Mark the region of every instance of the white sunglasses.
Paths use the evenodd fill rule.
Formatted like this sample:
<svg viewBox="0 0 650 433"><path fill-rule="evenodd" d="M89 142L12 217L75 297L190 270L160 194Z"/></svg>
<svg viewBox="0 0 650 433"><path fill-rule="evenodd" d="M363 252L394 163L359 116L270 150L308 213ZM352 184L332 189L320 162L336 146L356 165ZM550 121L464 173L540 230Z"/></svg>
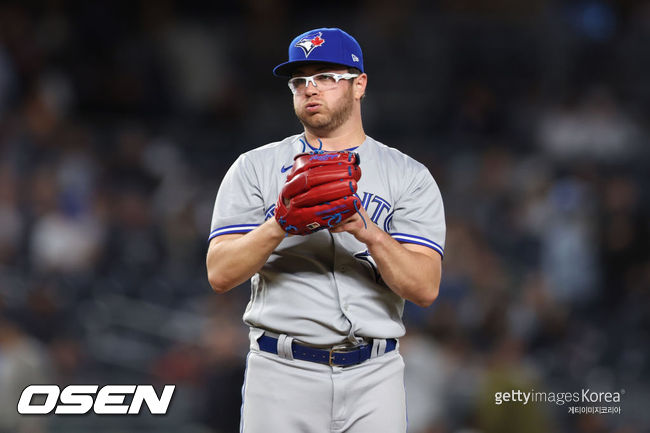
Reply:
<svg viewBox="0 0 650 433"><path fill-rule="evenodd" d="M347 80L358 77L359 74L346 73L342 74L327 72L305 77L293 77L288 82L288 86L294 95L300 94L298 95L304 94L310 82L315 87L322 91L329 90L335 88L341 79Z"/></svg>

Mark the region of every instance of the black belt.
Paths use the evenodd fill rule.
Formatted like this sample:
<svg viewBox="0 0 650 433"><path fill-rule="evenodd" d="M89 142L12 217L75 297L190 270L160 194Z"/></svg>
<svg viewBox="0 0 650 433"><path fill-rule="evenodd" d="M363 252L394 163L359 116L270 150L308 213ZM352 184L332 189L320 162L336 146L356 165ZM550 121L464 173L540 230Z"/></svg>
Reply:
<svg viewBox="0 0 650 433"><path fill-rule="evenodd" d="M308 361L334 366L347 366L359 364L371 358L372 344L366 344L359 346L348 348L344 348L334 347L330 349L319 349L303 345L293 342L292 347L293 358ZM260 350L274 354L278 354L277 347L278 339L263 334L258 340ZM391 352L396 349L397 343L397 339L387 339L385 353Z"/></svg>

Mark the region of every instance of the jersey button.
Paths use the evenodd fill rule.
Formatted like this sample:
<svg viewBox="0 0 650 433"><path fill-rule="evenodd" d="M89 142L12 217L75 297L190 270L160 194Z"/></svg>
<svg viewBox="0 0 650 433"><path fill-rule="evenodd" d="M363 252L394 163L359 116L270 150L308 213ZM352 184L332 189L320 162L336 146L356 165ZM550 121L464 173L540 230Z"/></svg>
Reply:
<svg viewBox="0 0 650 433"><path fill-rule="evenodd" d="M347 266L340 266L339 268L339 272L343 273L347 272L348 268Z"/></svg>

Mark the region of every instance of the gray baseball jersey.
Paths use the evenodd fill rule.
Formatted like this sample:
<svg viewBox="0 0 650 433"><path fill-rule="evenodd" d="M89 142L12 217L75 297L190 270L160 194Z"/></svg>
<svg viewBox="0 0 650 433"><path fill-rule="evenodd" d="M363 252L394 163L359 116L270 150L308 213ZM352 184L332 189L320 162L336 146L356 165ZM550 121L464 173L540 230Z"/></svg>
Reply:
<svg viewBox="0 0 650 433"><path fill-rule="evenodd" d="M270 256L265 265L251 278L251 298L243 317L245 322L253 328L292 336L297 340L316 345L334 345L345 341L358 342L360 338L399 338L406 332L401 319L405 301L387 287L365 245L348 233L333 233L323 230L307 236L291 236L284 239ZM357 194L372 221L398 241L426 246L444 255L445 223L442 199L437 185L426 167L403 153L368 137L355 151L359 154L362 172ZM227 172L218 191L213 214L210 239L220 235L249 232L273 216L276 201L297 153L313 150L301 134L251 150L241 155Z"/></svg>

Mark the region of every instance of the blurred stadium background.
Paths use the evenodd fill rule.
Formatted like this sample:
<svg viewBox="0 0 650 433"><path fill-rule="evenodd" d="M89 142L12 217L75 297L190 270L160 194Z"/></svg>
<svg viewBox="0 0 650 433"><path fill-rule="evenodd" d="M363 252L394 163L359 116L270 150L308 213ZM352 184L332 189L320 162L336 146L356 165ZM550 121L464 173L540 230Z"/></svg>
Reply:
<svg viewBox="0 0 650 433"><path fill-rule="evenodd" d="M40 2L3 2L0 6L0 433L165 432L229 433L238 431L240 392L247 342L241 316L249 295L247 284L223 296L213 295L205 277L204 260L214 197L224 172L241 152L300 131L285 82L270 75L272 67L285 59L287 44L296 34L318 26L339 26L357 37L364 50L370 88L364 106L366 133L425 162L439 183L446 206L448 233L440 297L428 310L406 305L407 337L403 338L411 433L649 432L650 370L649 350L650 270L649 240L650 2L635 1L474 0L305 2L283 1L200 2L196 1L73 2L52 0ZM18 417L15 406L23 386L31 383L178 384L169 414L162 417ZM514 389L572 392L582 389L616 392L623 390L620 415L571 415L563 405L494 405L494 392Z"/></svg>

